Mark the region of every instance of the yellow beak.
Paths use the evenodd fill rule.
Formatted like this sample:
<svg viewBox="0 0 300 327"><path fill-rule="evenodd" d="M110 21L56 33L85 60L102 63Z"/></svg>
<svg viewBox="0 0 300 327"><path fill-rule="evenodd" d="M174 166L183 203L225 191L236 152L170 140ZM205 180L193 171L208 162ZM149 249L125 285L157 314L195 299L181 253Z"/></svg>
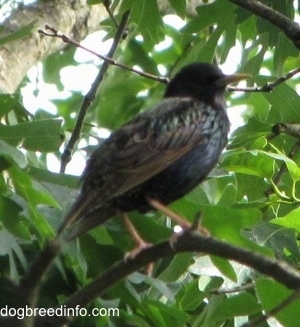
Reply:
<svg viewBox="0 0 300 327"><path fill-rule="evenodd" d="M230 75L225 75L215 82L216 86L225 86L232 83L249 78L252 75L246 74L234 74Z"/></svg>

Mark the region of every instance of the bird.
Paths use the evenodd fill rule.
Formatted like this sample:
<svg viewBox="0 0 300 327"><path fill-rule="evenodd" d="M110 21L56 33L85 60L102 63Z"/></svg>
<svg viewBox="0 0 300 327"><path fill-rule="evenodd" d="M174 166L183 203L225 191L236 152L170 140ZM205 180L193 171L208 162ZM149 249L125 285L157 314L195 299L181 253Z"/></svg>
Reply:
<svg viewBox="0 0 300 327"><path fill-rule="evenodd" d="M167 84L163 99L156 106L140 113L131 120L118 128L100 145L96 148L88 160L82 176L80 192L58 231L58 236L69 226L75 224L76 228L69 235L70 240L103 223L114 215L136 211L143 213L165 207L191 191L204 180L217 163L222 152L226 148L230 123L226 112L225 95L226 85L247 78L245 74L225 75L217 65L201 62L196 62L183 67Z"/></svg>

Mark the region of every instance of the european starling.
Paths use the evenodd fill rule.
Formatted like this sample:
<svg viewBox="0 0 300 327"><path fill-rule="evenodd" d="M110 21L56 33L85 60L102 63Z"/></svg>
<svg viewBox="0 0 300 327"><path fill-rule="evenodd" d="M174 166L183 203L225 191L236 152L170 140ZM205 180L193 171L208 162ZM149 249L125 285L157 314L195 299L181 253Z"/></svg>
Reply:
<svg viewBox="0 0 300 327"><path fill-rule="evenodd" d="M142 212L151 211L150 199L154 199L165 206L189 192L205 179L217 162L222 151L226 145L229 128L229 122L226 112L224 93L227 84L246 78L246 75L224 75L217 66L206 63L194 63L185 67L174 76L167 85L163 100L153 108L141 113L131 120L113 132L94 152L88 162L83 174L81 192L59 230L58 235L68 225L78 220L78 226L69 238L73 238L102 223L117 213L136 210Z"/></svg>

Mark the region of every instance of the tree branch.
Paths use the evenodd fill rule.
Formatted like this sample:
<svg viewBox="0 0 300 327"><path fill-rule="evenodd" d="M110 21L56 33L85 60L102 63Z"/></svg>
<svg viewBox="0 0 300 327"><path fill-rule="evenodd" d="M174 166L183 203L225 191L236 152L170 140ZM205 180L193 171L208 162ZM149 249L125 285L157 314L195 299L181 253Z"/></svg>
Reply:
<svg viewBox="0 0 300 327"><path fill-rule="evenodd" d="M298 141L300 138L300 124L294 123L277 123L277 124L273 126L272 131L275 135L278 135L282 133L295 137Z"/></svg>
<svg viewBox="0 0 300 327"><path fill-rule="evenodd" d="M268 320L266 319L272 318L270 317L274 316L293 302L299 298L300 294L299 289L298 289L289 296L278 305L269 311L264 314L260 317L252 320L247 323L246 323L241 327L251 327L262 326L260 325Z"/></svg>
<svg viewBox="0 0 300 327"><path fill-rule="evenodd" d="M298 271L285 263L252 251L239 247L200 233L192 231L185 231L176 238L176 242L172 243L165 241L156 245L146 248L137 254L135 258L121 261L100 275L88 285L73 295L62 305L68 308L74 308L77 306L85 306L96 297L104 293L107 289L133 272L141 268L150 263L166 257L174 255L181 252L200 252L221 257L226 259L233 260L252 268L261 273L271 277L282 284L291 289L298 290L300 286L300 275ZM35 326L37 327L44 326L60 326L68 321L68 317L39 317Z"/></svg>
<svg viewBox="0 0 300 327"><path fill-rule="evenodd" d="M15 300L15 306L23 308L27 305L27 306L32 308L36 306L38 300L39 292L43 279L47 273L53 261L59 253L61 249L61 246L58 239L54 239L48 243L39 255L37 259L25 275L18 286L14 290L13 296ZM18 322L13 322L12 326L20 327L27 326L33 326L34 316L27 315L21 320L18 319ZM5 323L0 323L0 325L5 326L10 326L11 322L9 318Z"/></svg>
<svg viewBox="0 0 300 327"><path fill-rule="evenodd" d="M278 78L272 82L269 82L262 86L258 87L259 86L249 87L242 87L228 86L227 89L229 91L233 91L252 92L265 92L269 93L273 91L276 87L285 82L297 74L300 73L300 68L297 68Z"/></svg>
<svg viewBox="0 0 300 327"><path fill-rule="evenodd" d="M279 12L267 6L261 2L256 0L227 0L239 6L268 21L282 30L286 35L294 44L300 50L300 26L295 22L291 20Z"/></svg>
<svg viewBox="0 0 300 327"><path fill-rule="evenodd" d="M99 86L102 81L104 76L107 71L109 66L109 62L104 61L100 70L91 87L89 91L85 96L78 115L74 129L66 147L61 157L61 164L60 171L62 174L65 170L67 163L70 161L72 152L75 144L80 137L81 130L83 125L86 114L91 103L94 99L98 90ZM108 54L109 57L113 57L122 38L129 16L130 11L126 11L123 15L114 38L113 43L110 50Z"/></svg>
<svg viewBox="0 0 300 327"><path fill-rule="evenodd" d="M115 60L108 53L108 56L105 56L94 51L84 46L77 41L71 38L67 35L58 31L57 29L46 24L45 26L45 30L40 29L37 31L41 34L46 36L60 38L64 42L82 49L92 54L108 63L108 64L116 66L132 72L141 76L157 81L161 82L165 84L168 82L168 78L150 74L134 68L130 67L118 62ZM49 31L51 32L46 32Z"/></svg>

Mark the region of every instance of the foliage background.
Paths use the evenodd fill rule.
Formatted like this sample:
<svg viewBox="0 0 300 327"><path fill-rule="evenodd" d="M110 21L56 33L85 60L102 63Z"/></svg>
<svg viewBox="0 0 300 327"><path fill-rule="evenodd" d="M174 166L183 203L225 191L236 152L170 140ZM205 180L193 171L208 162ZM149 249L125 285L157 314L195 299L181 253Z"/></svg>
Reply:
<svg viewBox="0 0 300 327"><path fill-rule="evenodd" d="M201 223L214 237L286 262L296 268L299 264L299 206L300 192L298 182L300 178L298 140L294 136L282 134L275 136L273 126L279 123L297 123L300 119L299 74L269 92L227 92L228 107L246 109L243 114L244 124L232 132L229 144L212 176L194 191L170 206L191 221L199 210L203 215ZM85 95L81 92L68 90L67 99L50 99L55 110L50 112L41 107L33 112L28 104L24 106L22 90L33 81L25 76L22 82L10 95L3 87L0 97L0 170L0 273L1 307L14 305L13 285L18 283L48 239L54 236L61 219L72 203L78 189L79 177L52 171L50 158L54 156L59 160L76 122L78 112ZM191 62L202 61L224 64L230 59L240 72L251 74L246 86L261 86L298 67L300 63L298 50L290 39L276 26L228 0L198 1L195 6L184 0L173 0L163 3L152 0L134 1L112 1L111 8L118 22L126 10L130 9L127 35L120 44L114 59L130 67L137 66L147 73L170 76L181 67ZM245 323L257 319L284 301L293 292L277 282L259 274L254 270L231 261L203 254L185 253L155 262L153 276L149 277L142 271L136 272L115 284L100 297L91 301L89 307L117 307L120 311L119 317L78 318L70 325L112 326L241 326ZM48 274L41 291L38 307L54 307L65 300L123 257L134 245L118 218L114 217L104 225L98 227L66 246ZM101 139L98 127L113 130L140 112L159 102L164 90L164 84L140 76L115 66L110 66L86 115L80 139L74 150L73 157L79 154L86 159ZM42 83L54 84L61 93L67 90L59 74L64 67L81 65L74 60L75 47L64 45L65 49L46 56L39 66L33 95L38 97ZM146 240L155 243L168 239L172 233L169 220L158 212L145 215L131 213L133 223ZM12 32L5 23L0 35L0 48L8 50L12 45L16 50L22 39L46 38L37 34L37 24L34 18ZM299 300L295 300L262 322L262 326L276 326L278 322L285 326L299 326ZM267 5L293 21L299 19L299 2L288 0L269 0ZM105 31L107 40L114 37L117 28L107 15L96 28ZM181 29L165 23L164 16L171 13L186 21ZM14 6L13 12L8 14L8 21L15 13L24 9L23 4L7 0L0 4ZM106 12L101 1L86 1L85 8L97 7ZM167 38L170 42L166 48L160 49L157 45ZM81 8L76 2L72 0L72 9ZM39 1L32 6L44 6L44 1ZM102 54L101 44L94 50ZM101 67L102 62L97 61L97 68ZM231 56L234 47L236 58ZM27 56L32 56L29 46Z"/></svg>

